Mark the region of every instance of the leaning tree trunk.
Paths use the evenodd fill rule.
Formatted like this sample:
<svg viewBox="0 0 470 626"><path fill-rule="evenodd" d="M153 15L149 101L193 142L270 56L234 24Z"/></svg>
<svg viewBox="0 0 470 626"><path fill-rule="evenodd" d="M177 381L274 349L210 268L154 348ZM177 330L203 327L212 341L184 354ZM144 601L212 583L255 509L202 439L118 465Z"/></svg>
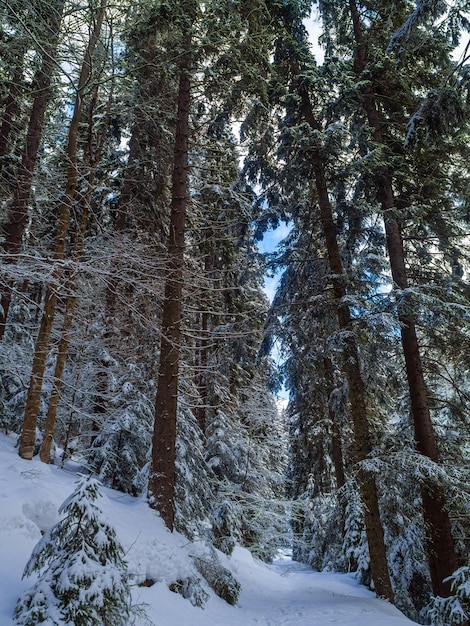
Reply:
<svg viewBox="0 0 470 626"><path fill-rule="evenodd" d="M23 458L29 460L33 458L36 428L40 404L42 387L49 344L58 298L59 281L61 274L60 262L64 259L66 247L66 239L71 209L75 198L78 175L77 164L77 145L79 124L83 105L83 97L91 74L93 53L98 41L106 10L106 0L102 0L92 33L89 40L78 83L74 106L74 110L69 128L67 150L67 179L65 191L59 209L58 225L55 240L54 258L55 266L52 272L51 279L46 291L44 307L33 359L32 369L25 410L19 449L19 455Z"/></svg>
<svg viewBox="0 0 470 626"><path fill-rule="evenodd" d="M427 529L427 555L434 594L444 597L451 595L450 583L443 581L458 568L449 516L445 507L446 501L444 489L440 485L422 486L423 513ZM431 418L427 392L414 319L409 313L399 313L398 317L400 324L402 346L405 362L417 451L438 464L439 459L435 433ZM400 290L409 288L402 235L395 209L396 205L393 188L392 175L389 169L384 165L377 174L376 182L384 220L387 247L393 281ZM380 116L374 96L373 88L368 81L363 91L362 104L375 141L378 145L385 145L381 131L384 123ZM359 78L367 67L368 57L360 20L355 0L349 0L356 44L355 61L355 72Z"/></svg>
<svg viewBox="0 0 470 626"><path fill-rule="evenodd" d="M394 602L394 595L389 573L384 535L380 514L377 490L374 478L371 474L364 471L361 466L372 450L372 440L366 406L365 393L360 367L359 356L349 307L345 302L347 277L344 271L339 249L332 209L329 197L324 164L319 145L313 144L311 156L321 221L325 242L329 267L331 273L339 329L344 332L344 370L348 384L348 392L354 436L354 444L355 460L358 465L358 475L361 499L363 504L365 527L369 550L371 571L377 595ZM298 61L294 58L290 62L292 75L297 82L296 89L299 99L300 115L313 131L319 131L319 125L314 114L307 85L302 75Z"/></svg>
<svg viewBox="0 0 470 626"><path fill-rule="evenodd" d="M360 368L358 351L349 308L345 302L347 278L343 269L336 234L336 229L328 196L324 168L320 153L316 152L313 158L317 192L319 197L320 216L325 238L329 267L332 274L333 291L337 307L338 324L341 331L345 331L344 341L343 366L348 384L348 392L354 436L355 461L359 464L358 474L361 498L363 504L365 527L369 550L372 577L377 595L394 602L394 595L389 573L384 535L380 514L377 490L374 477L362 469L361 463L367 459L372 450L372 440L366 406L365 393Z"/></svg>
<svg viewBox="0 0 470 626"><path fill-rule="evenodd" d="M5 261L9 263L15 263L15 256L21 252L23 236L28 222L28 205L41 137L43 133L45 114L51 91L51 80L56 69L55 60L60 28L65 0L54 0L49 6L48 13L44 16L44 20L48 36L41 44L42 56L42 63L33 80L33 84L35 96L32 106L21 164L18 169L12 203L8 215L8 220L4 228L4 236L3 249L6 254ZM11 301L14 281L7 278L4 282L1 290L0 323L0 340L4 336L7 317Z"/></svg>
<svg viewBox="0 0 470 626"><path fill-rule="evenodd" d="M168 250L168 266L165 284L162 319L160 356L155 409L155 420L152 447L152 457L148 488L149 504L159 511L168 528L173 531L174 523L175 470L178 388L181 334L181 325L186 215L188 199L188 147L190 100L190 43L188 35L186 52L182 56L178 93L177 118L172 179L172 193Z"/></svg>
<svg viewBox="0 0 470 626"><path fill-rule="evenodd" d="M65 311L58 348L52 388L47 411L43 438L40 450L40 458L42 462L49 463L59 402L70 339L70 334L73 322L76 302L77 276L76 271L71 277L68 287L68 293L66 298ZM112 83L107 105L105 120L98 138L93 135L93 122L98 92L98 85L95 86L93 99L89 111L88 136L86 152L89 167L86 192L80 197L79 204L82 210L82 215L74 248L73 257L74 263L79 263L82 257L86 231L92 198L97 167L99 163L109 126L110 111L113 95L113 83Z"/></svg>

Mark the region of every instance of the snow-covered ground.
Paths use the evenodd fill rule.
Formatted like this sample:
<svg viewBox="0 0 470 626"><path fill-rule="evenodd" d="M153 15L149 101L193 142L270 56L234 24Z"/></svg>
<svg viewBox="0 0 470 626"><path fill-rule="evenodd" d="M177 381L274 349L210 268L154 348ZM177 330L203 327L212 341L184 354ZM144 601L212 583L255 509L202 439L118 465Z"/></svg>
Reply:
<svg viewBox="0 0 470 626"><path fill-rule="evenodd" d="M229 568L242 586L238 604L232 607L205 588L211 596L203 608L196 607L179 595L170 591L167 585L194 571L191 555L201 554L202 546L190 543L183 535L168 532L155 512L143 501L109 489L103 489L104 498L96 502L116 529L118 538L126 551L126 558L137 582L152 578L158 582L150 587L134 586L134 601L147 604L147 613L156 626L326 626L330 624L354 626L402 626L413 623L387 602L379 600L373 594L357 583L351 575L314 572L286 558L279 559L271 567L253 558L247 550L238 547L230 558L222 556L224 566ZM31 578L22 580L23 569L43 531L58 521L58 506L74 491L76 478L73 467L66 471L42 464L39 460L24 461L17 456L13 438L0 435L0 626L14 625L12 616L17 598L35 582Z"/></svg>

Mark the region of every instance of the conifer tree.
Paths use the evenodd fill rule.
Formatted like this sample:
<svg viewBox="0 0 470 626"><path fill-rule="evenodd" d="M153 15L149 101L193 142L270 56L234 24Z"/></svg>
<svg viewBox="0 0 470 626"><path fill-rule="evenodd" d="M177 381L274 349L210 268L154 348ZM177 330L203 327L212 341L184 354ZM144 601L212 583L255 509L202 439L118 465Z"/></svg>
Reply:
<svg viewBox="0 0 470 626"><path fill-rule="evenodd" d="M190 150L191 177L177 181L174 172L172 184L173 194L178 193L178 204L175 197L171 202L170 231L165 292L163 300L159 376L157 388L153 456L148 492L153 500L163 496L162 505L156 504L171 527L174 487L175 447L178 415L184 415L185 411L177 412L178 360L185 373L193 366L197 376L199 402L195 402L200 430L209 435L215 431L213 407L222 402L211 390L210 372L217 367L221 372L227 364L230 371L222 371L228 385L223 401L231 407L239 404L238 392L247 381L248 371L255 361L260 311L256 309L253 281L245 255L245 246L249 238L249 201L244 189L237 184L236 157L227 128L235 106L243 107L244 85L237 87L238 97L232 102L230 90L240 80L238 71L223 73L221 66L228 61L227 48L232 49L241 72L245 59L238 58L250 37L250 28L259 12L248 11L245 5L227 10L227 3L211 2L199 15L196 5L182 3L177 9L177 17L171 25L173 40L182 52L180 62L198 64L206 54L201 75L194 71L194 91L203 86L205 98L193 108L195 120L208 132L197 135L186 119L186 129L179 125L183 111L178 110L175 142L174 165L182 162L181 142L178 133L193 132L185 148L188 159L188 143ZM233 20L241 25L242 39L233 38ZM214 42L219 40L222 32L228 39L220 51ZM189 68L178 65L179 76L190 75ZM166 483L167 495L157 497L155 489L161 490ZM192 322L187 329L179 324L183 312L185 321ZM188 216L186 234L181 229L184 221L183 210ZM195 15L200 26L196 33L191 21ZM189 50L189 35L194 31L193 49ZM187 306L183 307L181 300L187 290ZM193 290L184 288L189 276ZM181 32L185 33L185 47L180 43ZM190 258L194 252L203 257L197 260ZM186 382L182 380L179 389L188 389ZM183 85L180 78L179 103L181 99ZM198 288L203 297L197 302ZM237 242L243 252L237 255ZM183 433L190 425L179 428ZM243 309L246 303L251 313ZM225 81L221 87L219 77Z"/></svg>
<svg viewBox="0 0 470 626"><path fill-rule="evenodd" d="M438 464L439 460L435 431L432 423L427 390L415 322L412 314L403 307L398 313L400 324L402 344L410 396L411 413L413 418L417 450ZM443 582L457 567L454 544L449 517L446 509L445 496L442 487L423 485L422 492L424 514L429 532L428 558L434 592L443 595L449 595L449 584ZM378 165L375 174L377 197L383 213L387 247L393 281L400 290L405 291L409 288L409 282L399 213L400 201L394 190L394 165L385 162ZM355 44L354 67L358 81L366 73L373 77L362 87L361 102L375 145L386 153L389 148L383 135L384 121L377 103L376 93L384 89L377 86L373 64L370 54L366 37L356 1L350 0L349 5Z"/></svg>
<svg viewBox="0 0 470 626"><path fill-rule="evenodd" d="M351 420L354 432L354 452L362 501L371 562L372 576L377 593L393 601L393 591L389 575L383 528L381 523L377 487L373 476L365 470L367 459L373 451L373 433L368 412L366 391L361 371L360 352L349 300L351 294L350 279L342 259L329 191L327 173L320 138L323 129L316 116L311 93L314 63L309 52L304 28L301 21L306 9L293 2L284 4L275 14L279 32L274 59L280 79L286 82L273 91L275 97L285 96L281 101L286 113L283 128L282 158L296 163L299 154L309 161L309 173L312 179L312 189L310 201L318 203L318 214L322 228L331 282L343 359L342 366L348 385L348 395L351 411ZM307 222L304 228L311 229L313 223Z"/></svg>
<svg viewBox="0 0 470 626"><path fill-rule="evenodd" d="M179 8L181 56L179 66L179 84L177 98L177 106L172 179L172 194L168 243L168 263L162 313L160 358L157 384L154 431L152 446L152 457L148 489L150 505L159 511L169 529L173 531L175 510L174 506L178 387L181 335L181 328L186 215L189 196L188 147L191 98L191 39L196 10L195 2L182 2Z"/></svg>
<svg viewBox="0 0 470 626"><path fill-rule="evenodd" d="M29 576L35 572L39 572L39 578L35 585L19 599L15 612L15 623L22 626L35 626L42 622L55 626L70 624L77 626L127 626L133 622L133 612L129 583L123 549L118 542L113 528L104 519L96 502L101 496L98 482L90 477L81 477L72 495L64 501L59 510L64 517L43 536L34 549L23 576Z"/></svg>

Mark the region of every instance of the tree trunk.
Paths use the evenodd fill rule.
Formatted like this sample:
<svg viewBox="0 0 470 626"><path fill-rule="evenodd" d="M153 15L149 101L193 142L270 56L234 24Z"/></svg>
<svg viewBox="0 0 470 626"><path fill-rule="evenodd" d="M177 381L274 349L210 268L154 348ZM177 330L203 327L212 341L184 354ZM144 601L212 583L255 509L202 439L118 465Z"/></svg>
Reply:
<svg viewBox="0 0 470 626"><path fill-rule="evenodd" d="M3 157L8 151L10 144L10 135L14 125L14 120L20 109L19 98L21 94L24 69L24 57L25 49L23 46L18 53L15 67L11 78L10 87L5 103L0 130L0 157ZM0 172L2 168L2 163L0 160Z"/></svg>
<svg viewBox="0 0 470 626"><path fill-rule="evenodd" d="M69 293L66 298L65 312L61 332L61 337L59 342L53 381L53 385L49 401L44 429L44 433L40 451L40 460L45 463L49 463L59 402L63 381L63 377L67 356L70 338L70 333L73 323L76 301L75 293L77 285L75 274L71 279L68 286ZM83 213L75 249L75 261L79 261L82 254L86 226L88 221L89 207L91 196L94 177L94 171L91 171L89 179L89 187L85 202L83 209Z"/></svg>
<svg viewBox="0 0 470 626"><path fill-rule="evenodd" d="M44 435L40 450L40 458L42 462L49 463L60 396L63 381L63 377L70 339L70 333L73 322L76 302L75 294L77 286L76 273L70 280L66 302L65 312L58 349L53 381L53 386L49 401L44 430ZM93 132L93 117L95 110L98 93L98 85L95 86L93 98L89 113L88 137L86 153L89 166L86 192L80 199L79 203L82 208L82 216L77 235L73 256L76 263L80 262L82 256L96 173L96 169L101 155L109 125L110 111L113 95L113 83L108 100L106 112L106 118L99 136L95 138Z"/></svg>
<svg viewBox="0 0 470 626"><path fill-rule="evenodd" d="M66 309L58 349L56 364L54 372L53 386L49 400L48 409L44 429L44 433L40 451L40 460L45 463L49 463L54 433L56 419L59 403L67 354L71 327L73 322L76 299L74 295L70 293L66 300ZM69 288L74 289L76 284L72 284Z"/></svg>
<svg viewBox="0 0 470 626"><path fill-rule="evenodd" d="M5 239L3 244L3 248L6 254L5 262L14 263L15 257L21 250L23 237L28 220L28 205L39 147L43 131L45 114L50 95L51 80L55 70L55 58L65 0L56 0L51 3L49 13L43 18L47 28L48 38L42 43L42 63L33 81L33 85L35 96L32 106L21 164L18 169L12 203L9 211L8 220L4 228ZM13 281L7 279L2 287L0 313L0 340L4 336L7 318L12 296Z"/></svg>
<svg viewBox="0 0 470 626"><path fill-rule="evenodd" d="M74 106L74 111L69 127L67 153L67 179L65 191L59 210L58 225L55 239L54 260L56 264L51 276L51 281L46 290L45 303L33 359L32 372L28 392L19 449L19 455L25 459L32 459L34 451L35 434L40 404L42 387L49 344L58 298L59 281L61 273L60 262L64 259L66 246L66 239L71 209L75 196L78 176L77 165L77 144L79 123L82 110L84 93L91 73L92 56L99 37L106 10L106 0L102 0L85 55L80 74Z"/></svg>
<svg viewBox="0 0 470 626"><path fill-rule="evenodd" d="M428 533L427 540L428 561L434 594L444 597L451 595L450 583L445 583L444 579L451 575L458 567L449 516L445 508L445 494L443 488L437 485L432 487L426 485L422 489L423 511ZM415 324L412 316L398 312L401 331L401 341L405 362L417 451L435 462L439 462L435 431L432 423ZM400 290L408 289L408 283L402 235L396 215L392 176L387 167L382 167L376 177L378 193L383 213L387 247L393 281ZM355 72L359 78L368 65L367 50L355 0L349 0L356 43L355 62ZM385 145L380 128L384 123L378 111L372 86L368 84L363 90L363 107L369 124L373 131L374 140L380 145Z"/></svg>
<svg viewBox="0 0 470 626"><path fill-rule="evenodd" d="M177 412L183 282L186 213L188 200L188 145L190 101L190 40L189 35L185 43L186 50L181 61L181 66L178 93L177 118L172 179L172 194L168 251L168 267L165 285L162 319L160 357L155 409L155 421L152 445L152 461L148 488L149 504L159 511L162 518L171 531L174 526L174 503Z"/></svg>
<svg viewBox="0 0 470 626"><path fill-rule="evenodd" d="M353 426L355 447L355 460L359 465L366 459L372 450L372 444L356 340L353 332L351 315L348 305L343 302L346 295L347 277L344 271L339 250L332 209L329 198L324 165L320 152L320 146L312 145L312 163L320 213L320 218L324 235L329 267L331 274L339 328L344 331L344 370L348 384L348 395ZM383 529L381 521L376 485L372 476L359 469L358 475L368 544L372 577L377 595L394 602L394 596L389 573ZM319 126L314 114L308 90L296 59L291 59L291 73L297 82L297 91L300 101L300 114L313 131L319 131Z"/></svg>
<svg viewBox="0 0 470 626"><path fill-rule="evenodd" d="M362 379L356 342L352 328L352 321L348 305L343 303L346 295L347 277L344 272L338 245L334 220L329 198L324 166L318 145L312 145L312 163L320 213L320 218L324 235L329 267L331 273L339 328L344 332L344 370L348 384L348 396L351 408L351 416L353 425L355 449L355 461L359 464L367 458L372 449L372 444L365 400L365 392ZM361 497L363 505L365 526L369 550L372 577L377 595L394 602L394 596L389 573L383 529L381 522L376 485L373 478L360 469L358 473ZM297 60L293 59L291 63L292 76L297 79L297 91L300 101L300 110L302 117L314 132L320 128L314 115L310 97Z"/></svg>

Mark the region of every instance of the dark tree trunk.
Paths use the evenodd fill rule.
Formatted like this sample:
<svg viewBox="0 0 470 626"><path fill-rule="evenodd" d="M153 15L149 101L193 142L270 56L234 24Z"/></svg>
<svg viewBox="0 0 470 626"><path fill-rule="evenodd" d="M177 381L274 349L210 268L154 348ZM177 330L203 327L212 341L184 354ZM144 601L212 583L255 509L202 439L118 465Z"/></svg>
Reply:
<svg viewBox="0 0 470 626"><path fill-rule="evenodd" d="M61 0L56 0L49 5L49 13L43 17L49 37L42 44L42 63L33 81L35 97L32 106L21 164L18 169L12 203L9 211L8 220L4 228L5 239L3 244L3 248L6 254L6 262L14 263L15 256L21 252L23 236L28 222L28 206L39 147L43 131L45 114L51 90L51 80L55 71L55 59L61 21L65 2ZM4 336L7 318L12 296L13 281L6 280L1 292L0 323L0 340Z"/></svg>
<svg viewBox="0 0 470 626"><path fill-rule="evenodd" d="M424 377L415 323L411 315L398 312L401 331L401 341L405 362L417 451L437 463L439 459L435 433L431 418L426 385ZM451 575L458 567L449 516L445 508L445 494L443 488L437 485L433 487L423 486L422 493L424 518L428 529L427 542L428 560L434 593L445 598L451 594L450 583L445 583L444 579ZM408 283L402 235L396 215L396 204L393 190L392 175L387 167L382 167L376 177L377 190L383 213L387 247L393 281L400 290L408 289ZM368 65L367 50L355 0L349 0L356 43L355 64L355 72L359 78ZM374 140L380 145L385 145L381 131L383 122L378 111L372 86L368 83L363 90L362 104L369 124L373 130Z"/></svg>
<svg viewBox="0 0 470 626"><path fill-rule="evenodd" d="M372 450L372 443L365 399L365 392L361 375L358 351L349 308L344 302L348 280L344 271L337 240L336 227L329 198L324 164L320 152L320 146L315 145L312 138L311 158L314 174L321 222L324 235L329 267L331 273L339 330L344 331L343 367L348 384L348 396L350 404L355 446L355 461L359 464L366 459ZM361 497L363 505L366 534L369 548L371 571L377 595L394 602L394 595L389 573L383 529L380 517L377 489L373 477L360 469L358 473ZM314 114L307 86L302 77L298 61L294 58L290 62L293 79L297 84L296 89L299 99L300 115L314 132L320 129Z"/></svg>
<svg viewBox="0 0 470 626"><path fill-rule="evenodd" d="M58 349L53 381L53 386L49 401L40 453L41 462L49 463L58 408L70 338L70 332L73 324L76 301L77 276L75 272L70 278L66 300L65 312ZM78 204L81 208L82 215L76 238L73 254L74 261L79 263L82 257L96 173L96 169L103 149L109 124L110 111L113 95L113 87L111 90L108 101L106 117L99 136L95 137L93 131L93 119L98 93L98 85L96 85L93 99L89 112L88 137L86 155L89 167L86 192L80 198Z"/></svg>
<svg viewBox="0 0 470 626"><path fill-rule="evenodd" d="M152 453L152 462L149 479L148 492L150 505L159 511L162 518L171 531L174 526L174 502L178 387L180 350L185 236L185 227L188 198L188 147L190 98L190 43L189 38L185 43L187 47L182 59L178 92L177 118L172 179L172 194L168 248L168 268L166 277L163 306L159 371L157 385Z"/></svg>
<svg viewBox="0 0 470 626"><path fill-rule="evenodd" d="M65 254L67 233L71 210L75 197L78 177L77 164L77 145L79 125L82 110L84 93L91 74L91 63L94 50L98 41L106 10L106 0L102 0L85 55L80 74L74 106L74 111L69 127L67 153L67 179L65 191L59 210L58 224L55 238L54 259L56 264L52 272L51 279L46 291L44 308L34 353L31 377L29 385L19 449L19 455L23 458L28 460L32 459L34 452L35 434L40 404L42 387L49 344L58 298L59 280L61 273L60 261L64 259Z"/></svg>
<svg viewBox="0 0 470 626"><path fill-rule="evenodd" d="M5 103L0 130L0 158L6 155L10 146L10 135L14 127L14 121L20 110L20 105L19 100L22 90L24 67L24 58L25 49L23 48L17 53L17 61L11 78L10 87ZM2 163L0 160L0 172L2 168Z"/></svg>

